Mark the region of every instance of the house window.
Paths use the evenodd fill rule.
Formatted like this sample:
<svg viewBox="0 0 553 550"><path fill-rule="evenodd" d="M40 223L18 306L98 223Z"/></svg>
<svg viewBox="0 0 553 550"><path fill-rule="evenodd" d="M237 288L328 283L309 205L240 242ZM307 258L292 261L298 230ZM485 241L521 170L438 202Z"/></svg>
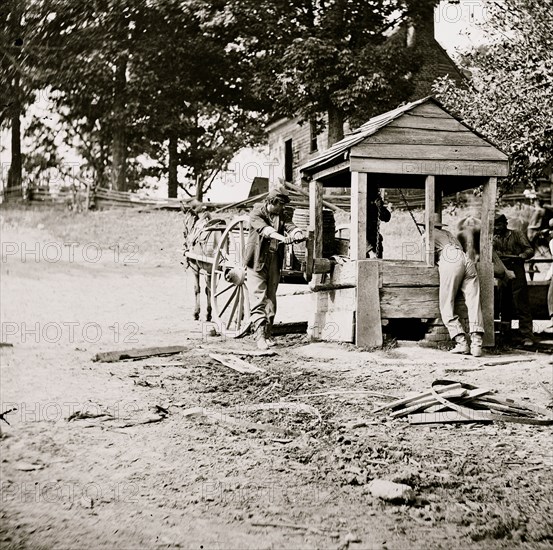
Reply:
<svg viewBox="0 0 553 550"><path fill-rule="evenodd" d="M285 181L289 182L293 182L293 156L292 139L290 139L285 141L285 150L284 169L284 173Z"/></svg>
<svg viewBox="0 0 553 550"><path fill-rule="evenodd" d="M315 121L311 121L310 124L310 152L312 153L318 151L317 138L316 126Z"/></svg>

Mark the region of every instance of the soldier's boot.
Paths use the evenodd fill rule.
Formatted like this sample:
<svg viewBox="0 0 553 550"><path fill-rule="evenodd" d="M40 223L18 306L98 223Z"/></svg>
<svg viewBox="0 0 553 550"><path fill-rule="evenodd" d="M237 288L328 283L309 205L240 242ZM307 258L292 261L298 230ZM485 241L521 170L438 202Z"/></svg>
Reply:
<svg viewBox="0 0 553 550"><path fill-rule="evenodd" d="M267 350L269 346L268 345L265 334L266 330L266 326L267 325L263 324L257 328L255 335L256 345L259 350Z"/></svg>
<svg viewBox="0 0 553 550"><path fill-rule="evenodd" d="M482 354L482 334L478 333L472 333L471 336L470 352L472 356L476 357L480 357Z"/></svg>
<svg viewBox="0 0 553 550"><path fill-rule="evenodd" d="M277 344L276 343L272 335L272 325L273 324L269 323L266 325L265 336L268 347L273 347Z"/></svg>
<svg viewBox="0 0 553 550"><path fill-rule="evenodd" d="M456 345L451 351L451 353L458 354L469 354L470 350L465 334L460 334L454 337Z"/></svg>

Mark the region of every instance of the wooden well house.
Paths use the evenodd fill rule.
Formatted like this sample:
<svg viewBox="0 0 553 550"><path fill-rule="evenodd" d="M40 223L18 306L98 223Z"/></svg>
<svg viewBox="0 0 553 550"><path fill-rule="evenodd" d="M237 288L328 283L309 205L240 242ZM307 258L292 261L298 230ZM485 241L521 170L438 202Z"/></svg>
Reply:
<svg viewBox="0 0 553 550"><path fill-rule="evenodd" d="M439 279L434 259L434 223L442 220L442 197L482 186L480 275L481 299L486 331L484 345L494 345L492 242L497 179L508 175L509 166L508 157L479 134L451 114L435 98L427 97L373 118L327 150L301 167L302 178L310 185L310 228L313 237L310 287L314 292L314 305L308 328L314 337L353 342L362 347L375 347L383 344L382 324L385 319L440 319L438 296ZM419 260L366 259L367 198L378 189L424 189L426 243ZM340 265L322 257L322 232L323 190L328 187L351 187L351 202L350 261ZM412 242L405 246L422 246L420 236L414 229Z"/></svg>

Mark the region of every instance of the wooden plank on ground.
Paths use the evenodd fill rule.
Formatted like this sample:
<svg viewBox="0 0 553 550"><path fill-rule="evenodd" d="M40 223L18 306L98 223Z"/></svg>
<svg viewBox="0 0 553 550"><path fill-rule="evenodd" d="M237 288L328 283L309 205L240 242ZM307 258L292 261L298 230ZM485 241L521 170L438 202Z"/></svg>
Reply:
<svg viewBox="0 0 553 550"><path fill-rule="evenodd" d="M357 265L358 272L357 281L356 310L356 345L359 347L378 347L382 346L383 341L381 317L380 312L380 295L379 291L380 281L379 271L381 262L373 260L358 260Z"/></svg>
<svg viewBox="0 0 553 550"><path fill-rule="evenodd" d="M461 422L475 422L475 419L466 418L456 411L442 411L444 412L430 413L426 413L412 414L407 417L410 424L444 423ZM478 421L481 422L480 418Z"/></svg>
<svg viewBox="0 0 553 550"><path fill-rule="evenodd" d="M245 373L250 374L261 372L265 372L265 370L234 356L230 355L225 355L210 353L208 356L229 368L243 374Z"/></svg>
<svg viewBox="0 0 553 550"><path fill-rule="evenodd" d="M407 404L432 396L432 391L428 391L419 394L407 397L394 401L376 409L372 412L379 412L383 410L396 408L403 405ZM441 393L452 390L461 388L463 384L459 383L453 383L455 384L450 384L436 390L437 393Z"/></svg>
<svg viewBox="0 0 553 550"><path fill-rule="evenodd" d="M92 361L103 362L115 362L127 359L139 359L154 356L160 356L177 354L186 351L191 348L183 346L166 346L162 347L154 347L138 349L132 349L120 351L102 352L95 355Z"/></svg>
<svg viewBox="0 0 553 550"><path fill-rule="evenodd" d="M242 349L218 348L213 351L220 354L231 354L245 356L255 357L268 356L272 356L277 355L277 352L273 350L254 350ZM208 347L200 346L201 349L206 349Z"/></svg>

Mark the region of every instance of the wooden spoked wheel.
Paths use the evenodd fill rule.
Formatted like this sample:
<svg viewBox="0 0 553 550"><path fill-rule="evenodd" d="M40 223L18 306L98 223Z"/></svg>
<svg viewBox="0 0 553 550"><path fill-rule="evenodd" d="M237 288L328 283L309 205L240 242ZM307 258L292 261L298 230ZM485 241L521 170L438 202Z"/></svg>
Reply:
<svg viewBox="0 0 553 550"><path fill-rule="evenodd" d="M225 230L216 248L212 266L211 295L212 307L215 319L220 323L222 334L231 337L241 337L249 330L250 306L246 278L245 253L249 230L249 220L247 216L234 219Z"/></svg>

